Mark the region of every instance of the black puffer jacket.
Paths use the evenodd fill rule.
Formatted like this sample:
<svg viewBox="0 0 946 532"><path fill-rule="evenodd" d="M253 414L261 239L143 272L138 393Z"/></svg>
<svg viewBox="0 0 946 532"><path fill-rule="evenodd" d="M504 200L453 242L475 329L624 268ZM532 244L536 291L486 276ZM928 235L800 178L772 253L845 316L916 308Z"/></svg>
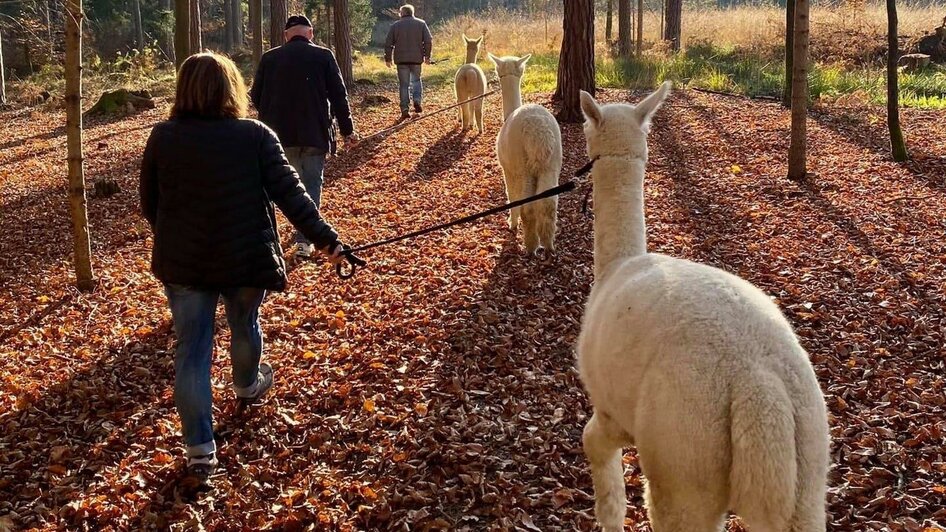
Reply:
<svg viewBox="0 0 946 532"><path fill-rule="evenodd" d="M160 281L203 288L252 287L274 290L283 290L288 282L278 236L273 202L304 235L320 249L338 243L337 233L320 216L317 206L306 192L286 158L275 134L263 124L253 120L179 118L160 123L154 128L148 141L142 165L140 188L142 212L155 231L151 270Z"/></svg>

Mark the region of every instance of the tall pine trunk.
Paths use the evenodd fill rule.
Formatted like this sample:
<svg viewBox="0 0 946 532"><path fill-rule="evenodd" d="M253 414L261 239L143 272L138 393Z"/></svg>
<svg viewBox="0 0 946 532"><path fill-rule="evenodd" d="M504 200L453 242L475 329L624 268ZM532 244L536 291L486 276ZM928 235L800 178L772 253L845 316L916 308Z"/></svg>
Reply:
<svg viewBox="0 0 946 532"><path fill-rule="evenodd" d="M242 0L230 0L230 20L232 24L231 37L231 46L235 49L242 47L244 43L243 16Z"/></svg>
<svg viewBox="0 0 946 532"><path fill-rule="evenodd" d="M623 57L629 57L631 53L632 45L631 12L631 0L618 0L618 45L619 55Z"/></svg>
<svg viewBox="0 0 946 532"><path fill-rule="evenodd" d="M563 28L563 34L555 98L562 100L562 106L557 119L562 122L577 122L583 120L580 108L580 89L595 94L594 39L594 0L570 0L565 2Z"/></svg>
<svg viewBox="0 0 946 532"><path fill-rule="evenodd" d="M785 77L783 87L782 103L786 107L791 107L791 86L793 75L793 58L794 50L793 46L794 38L794 28L795 0L786 0L786 15L785 38Z"/></svg>
<svg viewBox="0 0 946 532"><path fill-rule="evenodd" d="M190 0L189 11L190 15L189 18L190 23L189 34L189 50L190 54L195 54L202 51L202 34L200 10L200 0Z"/></svg>
<svg viewBox="0 0 946 532"><path fill-rule="evenodd" d="M350 35L350 25L348 4L348 0L334 0L334 32L335 52L342 76L346 86L350 88L353 84L352 46Z"/></svg>
<svg viewBox="0 0 946 532"><path fill-rule="evenodd" d="M609 45L612 41L613 31L613 4L614 0L607 0L606 9L606 20L605 33L606 41Z"/></svg>
<svg viewBox="0 0 946 532"><path fill-rule="evenodd" d="M908 155L900 123L899 112L898 75L897 65L899 57L898 32L898 18L896 4L896 0L886 0L888 27L887 89L887 119L890 138L892 156L895 161L902 162L908 160Z"/></svg>
<svg viewBox="0 0 946 532"><path fill-rule="evenodd" d="M809 0L796 0L795 8L793 50L793 69L791 103L791 138L789 151L788 178L796 181L804 179L807 173L806 159L807 143L806 123L807 119L808 89L808 58L809 36Z"/></svg>
<svg viewBox="0 0 946 532"><path fill-rule="evenodd" d="M223 18L225 22L224 27L224 36L222 44L223 49L228 52L232 51L234 39L232 34L234 28L234 24L232 16L232 4L233 0L222 0Z"/></svg>
<svg viewBox="0 0 946 532"><path fill-rule="evenodd" d="M140 0L132 0L132 5L131 7L133 23L135 33L136 47L139 50L143 50L146 46L144 35L141 13L141 5Z"/></svg>
<svg viewBox="0 0 946 532"><path fill-rule="evenodd" d="M263 50L262 0L249 0L249 31L252 36L250 43L252 51L252 58L254 67L258 66Z"/></svg>
<svg viewBox="0 0 946 532"><path fill-rule="evenodd" d="M284 37L285 25L288 18L288 13L286 0L271 0L270 5L270 48L274 48L282 45L285 39Z"/></svg>
<svg viewBox="0 0 946 532"><path fill-rule="evenodd" d="M681 46L681 29L682 7L682 0L666 0L666 12L664 36L664 40L670 41L671 50L675 51L679 51Z"/></svg>
<svg viewBox="0 0 946 532"><path fill-rule="evenodd" d="M639 57L642 53L643 33L643 24L644 4L643 0L637 0L637 26L636 53Z"/></svg>
<svg viewBox="0 0 946 532"><path fill-rule="evenodd" d="M90 238L86 205L85 184L83 170L81 93L82 95L81 50L81 30L83 17L82 0L66 0L65 34L66 44L65 70L66 84L65 96L67 147L70 211L73 226L74 248L74 258L77 286L81 291L88 291L94 288L94 283L91 262Z"/></svg>
<svg viewBox="0 0 946 532"><path fill-rule="evenodd" d="M174 0L174 15L175 19L174 38L174 46L175 64L178 68L190 54L190 2L193 0Z"/></svg>

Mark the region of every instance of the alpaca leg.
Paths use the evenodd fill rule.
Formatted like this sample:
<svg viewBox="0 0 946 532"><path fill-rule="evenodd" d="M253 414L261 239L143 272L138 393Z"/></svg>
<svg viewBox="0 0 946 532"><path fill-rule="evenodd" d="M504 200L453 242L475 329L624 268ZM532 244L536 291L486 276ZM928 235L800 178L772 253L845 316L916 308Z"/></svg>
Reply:
<svg viewBox="0 0 946 532"><path fill-rule="evenodd" d="M645 489L645 497L649 519L654 532L720 532L725 528L725 506L721 509L706 500L704 490L699 487L699 477L687 477L669 488L660 483L648 480ZM767 532L761 529L757 532Z"/></svg>
<svg viewBox="0 0 946 532"><path fill-rule="evenodd" d="M517 207L510 210L509 219L509 228L514 232L518 230L519 223L520 219L520 207Z"/></svg>
<svg viewBox="0 0 946 532"><path fill-rule="evenodd" d="M622 448L629 438L605 416L596 412L584 428L583 435L583 449L589 461L593 479L596 517L605 532L623 532L623 525L626 513L626 496L622 457Z"/></svg>
<svg viewBox="0 0 946 532"><path fill-rule="evenodd" d="M462 128L464 131L470 128L470 115L469 104L465 104L461 106L461 116Z"/></svg>
<svg viewBox="0 0 946 532"><path fill-rule="evenodd" d="M524 205L522 216L524 244L529 255L535 254L539 246L538 220L537 211L532 204Z"/></svg>
<svg viewBox="0 0 946 532"><path fill-rule="evenodd" d="M557 222L557 198L550 198L541 201L538 209L540 212L540 221L538 229L538 234L541 244L548 252L555 252L555 237Z"/></svg>
<svg viewBox="0 0 946 532"><path fill-rule="evenodd" d="M474 108L475 119L478 131L482 135L484 126L483 121L483 103L481 99Z"/></svg>

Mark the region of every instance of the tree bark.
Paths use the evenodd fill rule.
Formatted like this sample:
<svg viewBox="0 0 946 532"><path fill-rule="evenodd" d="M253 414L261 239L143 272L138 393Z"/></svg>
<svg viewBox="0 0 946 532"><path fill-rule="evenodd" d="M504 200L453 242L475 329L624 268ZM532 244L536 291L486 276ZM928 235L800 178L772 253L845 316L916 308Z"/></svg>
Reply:
<svg viewBox="0 0 946 532"><path fill-rule="evenodd" d="M143 24L142 21L140 0L133 0L131 8L134 30L135 32L136 48L143 51L146 46L144 38Z"/></svg>
<svg viewBox="0 0 946 532"><path fill-rule="evenodd" d="M230 19L233 26L231 32L231 46L235 49L242 47L244 43L243 16L242 0L230 0Z"/></svg>
<svg viewBox="0 0 946 532"><path fill-rule="evenodd" d="M253 37L250 42L252 51L252 59L254 67L258 66L263 50L263 35L262 12L262 0L249 0L249 31Z"/></svg>
<svg viewBox="0 0 946 532"><path fill-rule="evenodd" d="M190 24L189 31L189 55L201 52L203 47L202 44L202 34L200 10L200 0L189 0L189 20Z"/></svg>
<svg viewBox="0 0 946 532"><path fill-rule="evenodd" d="M644 4L643 0L637 0L637 29L636 53L639 57L642 53L643 33L643 24Z"/></svg>
<svg viewBox="0 0 946 532"><path fill-rule="evenodd" d="M891 153L895 161L902 162L908 160L908 155L900 123L899 114L898 65L899 54L898 37L898 20L896 0L886 0L886 5L888 25L887 89L887 119L891 145Z"/></svg>
<svg viewBox="0 0 946 532"><path fill-rule="evenodd" d="M179 67L190 54L190 0L174 0L174 15L175 19L174 40L175 67Z"/></svg>
<svg viewBox="0 0 946 532"><path fill-rule="evenodd" d="M682 7L682 0L666 0L666 16L665 23L664 40L670 41L671 50L675 51L679 51L681 46L681 29Z"/></svg>
<svg viewBox="0 0 946 532"><path fill-rule="evenodd" d="M619 55L626 58L630 56L632 48L631 11L631 0L618 0L618 45Z"/></svg>
<svg viewBox="0 0 946 532"><path fill-rule="evenodd" d="M222 7L224 23L224 35L222 45L223 50L227 52L232 51L234 38L232 34L234 26L233 18L232 5L233 0L222 0Z"/></svg>
<svg viewBox="0 0 946 532"><path fill-rule="evenodd" d="M350 35L350 24L348 4L348 0L334 0L334 30L335 52L342 76L346 86L349 87L353 86L354 81L353 76L352 53L352 47Z"/></svg>
<svg viewBox="0 0 946 532"><path fill-rule="evenodd" d="M606 9L606 21L605 32L606 42L610 44L612 42L613 30L613 4L614 0L607 0Z"/></svg>
<svg viewBox="0 0 946 532"><path fill-rule="evenodd" d="M582 120L580 105L579 91L583 90L595 94L594 33L594 0L567 0L564 7L563 36L555 97L563 102L557 119L563 122L577 122Z"/></svg>
<svg viewBox="0 0 946 532"><path fill-rule="evenodd" d="M794 28L795 0L786 0L786 17L785 40L785 78L783 88L782 103L787 108L791 106L791 82L793 75L793 58L794 50L793 46L794 36Z"/></svg>
<svg viewBox="0 0 946 532"><path fill-rule="evenodd" d="M274 48L282 45L285 39L284 37L285 25L288 18L287 4L285 0L271 0L270 5L271 18L270 19L270 48Z"/></svg>
<svg viewBox="0 0 946 532"><path fill-rule="evenodd" d="M74 258L77 286L81 291L88 291L94 288L89 231L83 170L82 138L81 85L81 29L83 17L82 0L66 0L65 34L66 44L65 70L66 84L65 96L68 170L70 210L73 228L74 246Z"/></svg>
<svg viewBox="0 0 946 532"><path fill-rule="evenodd" d="M804 179L807 173L806 158L806 129L808 97L808 78L809 18L809 0L796 0L795 8L793 48L793 68L791 106L791 138L789 151L788 178L796 181Z"/></svg>

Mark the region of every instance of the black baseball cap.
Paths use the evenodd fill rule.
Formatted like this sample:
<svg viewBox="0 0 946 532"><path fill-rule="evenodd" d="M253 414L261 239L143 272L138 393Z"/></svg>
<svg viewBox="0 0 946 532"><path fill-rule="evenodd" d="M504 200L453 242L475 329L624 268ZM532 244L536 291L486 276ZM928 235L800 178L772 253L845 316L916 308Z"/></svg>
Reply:
<svg viewBox="0 0 946 532"><path fill-rule="evenodd" d="M301 26L312 27L311 23L307 17L303 15L294 15L289 17L286 23L285 28L287 30L293 27L297 26Z"/></svg>

